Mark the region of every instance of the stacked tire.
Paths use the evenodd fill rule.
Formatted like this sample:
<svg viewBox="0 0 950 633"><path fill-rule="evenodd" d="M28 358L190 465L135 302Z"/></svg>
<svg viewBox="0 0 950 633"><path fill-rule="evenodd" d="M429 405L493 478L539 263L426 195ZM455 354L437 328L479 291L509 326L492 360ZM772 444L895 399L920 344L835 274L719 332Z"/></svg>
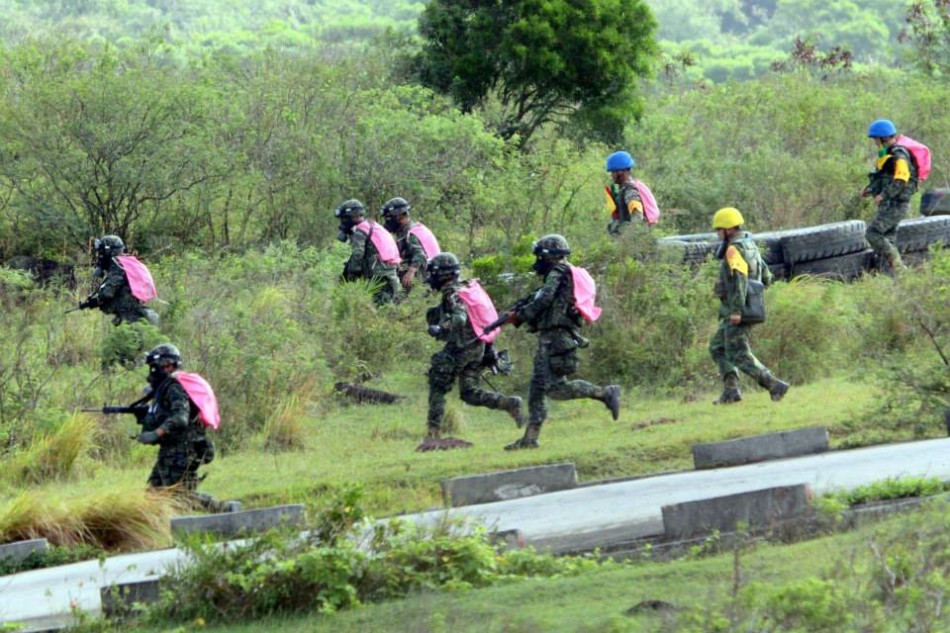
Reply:
<svg viewBox="0 0 950 633"><path fill-rule="evenodd" d="M846 281L850 281L875 268L875 257L865 240L866 224L858 219L810 227L753 234L763 258L777 280L787 280L804 275L818 276ZM899 225L896 238L899 249L906 264L912 265L925 260L934 244L944 247L950 245L950 215L935 215L902 221ZM703 233L666 237L659 240L660 247L678 252L684 264L700 264L713 255L719 244L716 234Z"/></svg>

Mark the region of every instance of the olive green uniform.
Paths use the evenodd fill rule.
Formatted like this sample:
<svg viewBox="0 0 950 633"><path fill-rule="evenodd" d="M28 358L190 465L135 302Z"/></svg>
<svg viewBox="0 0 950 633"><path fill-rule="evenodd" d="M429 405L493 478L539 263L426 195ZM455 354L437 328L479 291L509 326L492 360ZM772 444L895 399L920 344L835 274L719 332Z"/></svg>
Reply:
<svg viewBox="0 0 950 633"><path fill-rule="evenodd" d="M547 416L547 397L557 400L588 398L605 402L606 388L581 380L570 381L566 378L576 372L579 366L577 349L582 346L586 347L587 341L580 335L579 328L584 321L574 306L574 294L572 274L567 263L562 262L557 264L546 274L543 285L530 299L516 311L518 319L529 326L530 331L539 333L538 344L534 358L528 399L529 413L529 428L540 429Z"/></svg>
<svg viewBox="0 0 950 633"><path fill-rule="evenodd" d="M897 226L908 215L911 198L917 190L917 168L907 149L899 145L895 145L886 149L878 158L875 171L869 173L869 183L864 192L872 196L882 195L882 199L878 205L877 213L866 229L866 240L874 250L880 263L886 261L894 271L904 267L896 242Z"/></svg>
<svg viewBox="0 0 950 633"><path fill-rule="evenodd" d="M607 230L610 235L621 235L624 228L636 219L641 220L640 225L644 217L642 200L639 192L632 178L619 185L613 183L610 187L615 209L614 215L608 224Z"/></svg>
<svg viewBox="0 0 950 633"><path fill-rule="evenodd" d="M133 296L126 274L116 260L112 259L108 268L105 272L105 278L95 294L98 308L104 313L113 315L113 324L129 323L144 320L157 327L159 320L157 313L144 305L141 301Z"/></svg>
<svg viewBox="0 0 950 633"><path fill-rule="evenodd" d="M214 446L198 420L198 411L179 382L170 376L154 391L147 415L141 421L143 431L155 431L161 428L164 434L158 439L159 454L148 480L149 487L164 488L178 487L177 491L204 509L215 512L223 512L227 506L210 496L197 492L198 483L197 470L201 464L210 462L214 457Z"/></svg>
<svg viewBox="0 0 950 633"><path fill-rule="evenodd" d="M479 387L479 379L482 372L486 344L475 335L469 320L467 309L458 292L467 282L455 281L441 288L442 296L440 304L428 310L427 321L430 326L438 326L439 332L436 338L445 342L444 348L432 356L428 377L429 385L429 405L427 423L430 432L439 433L445 414L446 395L458 377L462 401L470 405L504 410L515 416L520 412L521 400Z"/></svg>
<svg viewBox="0 0 950 633"><path fill-rule="evenodd" d="M718 327L709 344L709 350L727 389L738 389L738 370L748 375L761 386L771 391L779 382L763 364L752 353L750 343L750 325L735 325L730 322L731 315L741 313L746 300L749 278L755 279L767 286L772 283L772 274L763 260L755 243L748 233L743 233L741 237L732 241L729 246L737 248L738 254L747 266L748 274L743 274L729 265L728 256L723 258L719 277L714 290L720 301Z"/></svg>
<svg viewBox="0 0 950 633"><path fill-rule="evenodd" d="M391 303L398 300L401 296L402 291L397 274L397 265L383 263L379 254L368 233L353 229L349 236L351 247L351 254L344 267L344 279L348 281L359 279L367 279L382 282L382 287L374 294L374 301L379 305Z"/></svg>

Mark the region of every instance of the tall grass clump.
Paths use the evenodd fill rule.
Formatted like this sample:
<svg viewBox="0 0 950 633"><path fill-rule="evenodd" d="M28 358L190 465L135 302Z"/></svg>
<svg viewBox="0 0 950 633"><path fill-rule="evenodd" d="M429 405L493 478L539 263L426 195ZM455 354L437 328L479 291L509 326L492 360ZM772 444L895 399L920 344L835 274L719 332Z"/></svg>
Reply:
<svg viewBox="0 0 950 633"><path fill-rule="evenodd" d="M67 498L53 494L40 497L30 492L21 493L0 509L0 542L11 542L24 539L47 538L50 543L61 546L89 545L108 551L131 551L167 546L170 542L170 519L182 509L174 496L138 489L124 488L102 493Z"/></svg>
<svg viewBox="0 0 950 633"><path fill-rule="evenodd" d="M96 423L85 414L75 414L66 419L54 433L37 436L28 449L15 457L7 470L7 476L15 482L28 485L37 485L66 479L75 476L80 459L89 454L94 444L96 436Z"/></svg>

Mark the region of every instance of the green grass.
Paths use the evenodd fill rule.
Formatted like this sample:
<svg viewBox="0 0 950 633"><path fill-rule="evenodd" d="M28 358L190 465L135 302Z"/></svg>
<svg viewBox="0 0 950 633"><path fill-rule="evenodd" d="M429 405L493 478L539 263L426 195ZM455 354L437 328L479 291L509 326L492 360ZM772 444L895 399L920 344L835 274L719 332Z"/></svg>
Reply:
<svg viewBox="0 0 950 633"><path fill-rule="evenodd" d="M222 456L209 466L202 490L224 499L240 499L248 508L287 503L304 503L317 510L345 488L355 483L363 486L365 510L377 517L442 507L440 479L549 463L574 462L582 481L692 469L691 445L815 425L842 429L834 441L860 444L861 425L837 423L857 419L873 403L874 394L861 384L839 380L794 387L783 403L772 403L765 392L749 386L743 403L726 408L711 405L715 393L698 393L688 401L639 398L633 389L626 389L621 419L614 423L601 403L590 401L552 402L538 451L504 452L502 446L520 434L506 414L463 405L453 392L451 406L460 422L456 434L475 443L473 449L419 454L413 451L425 429L426 397L423 381L408 375L378 386L409 394L399 405L343 406L309 414L300 421L304 443L302 450L279 452L250 449ZM0 527L13 522L18 527L8 533L55 534L57 517L83 516L96 499L109 499L117 487L128 492L143 488L156 453L153 447L135 446L126 466L116 469L100 462L83 470L83 476L7 490L0 496ZM23 528L22 495L45 501L35 504L36 531ZM911 430L888 430L888 439L911 439ZM154 530L144 542L155 542Z"/></svg>
<svg viewBox="0 0 950 633"><path fill-rule="evenodd" d="M924 550L913 540L931 525L938 543L946 546L946 507L935 504L915 514L895 517L851 533L839 534L789 545L757 543L732 552L701 558L690 557L670 562L642 562L591 570L577 577L520 580L505 585L453 593L420 593L403 600L365 606L359 609L332 614L268 619L252 623L203 627L205 631L298 633L324 631L338 633L430 632L483 633L682 631L689 619L703 613L728 612L729 607L745 617L763 617L757 612L776 595L787 595L786 588L810 587L809 583L819 581L812 600L824 597L826 584L855 593L866 592L873 603L877 584L875 551L880 551L893 566L893 554L907 560L910 552ZM650 600L667 602L676 608L674 612L627 613L637 604ZM873 608L858 607L857 616L873 620ZM813 630L806 626L794 629L780 628L767 630ZM766 630L741 628L707 630ZM832 630L864 630L841 627ZM912 578L914 583L926 582L919 578Z"/></svg>

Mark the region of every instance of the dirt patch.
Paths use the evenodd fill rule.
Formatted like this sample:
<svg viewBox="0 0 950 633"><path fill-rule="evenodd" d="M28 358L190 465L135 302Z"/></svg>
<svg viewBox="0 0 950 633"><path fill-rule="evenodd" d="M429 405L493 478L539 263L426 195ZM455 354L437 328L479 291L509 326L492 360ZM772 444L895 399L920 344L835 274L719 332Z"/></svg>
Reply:
<svg viewBox="0 0 950 633"><path fill-rule="evenodd" d="M677 419L662 417L646 421L637 423L632 426L632 430L640 430L648 428L652 426L674 424L679 422Z"/></svg>

